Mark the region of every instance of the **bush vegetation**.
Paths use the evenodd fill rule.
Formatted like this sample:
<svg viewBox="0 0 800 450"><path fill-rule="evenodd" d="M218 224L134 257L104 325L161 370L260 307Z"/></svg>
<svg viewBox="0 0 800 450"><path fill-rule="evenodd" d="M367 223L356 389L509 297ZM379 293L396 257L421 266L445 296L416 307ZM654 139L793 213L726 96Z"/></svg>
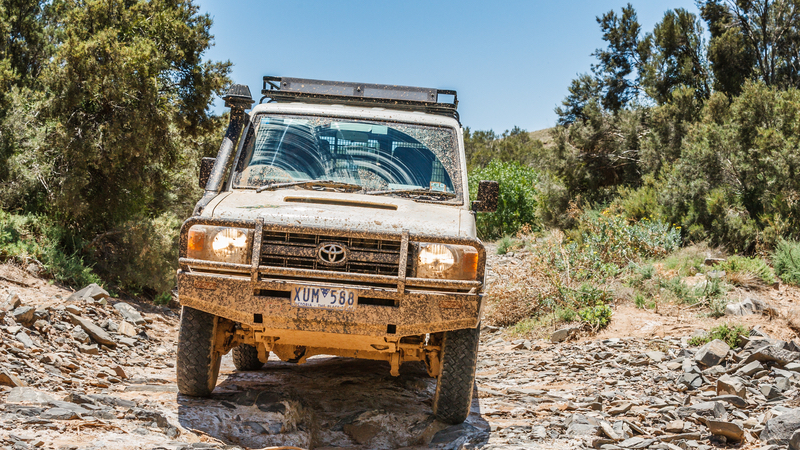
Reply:
<svg viewBox="0 0 800 450"><path fill-rule="evenodd" d="M785 282L796 286L800 285L800 243L782 240L777 243L773 256L773 262L776 274Z"/></svg>
<svg viewBox="0 0 800 450"><path fill-rule="evenodd" d="M696 346L700 346L717 339L721 340L727 343L730 348L735 348L739 346L741 335L748 336L749 334L748 330L743 325L737 324L733 325L727 324L722 324L713 328L708 332L702 335L691 338L688 342L691 345Z"/></svg>
<svg viewBox="0 0 800 450"><path fill-rule="evenodd" d="M11 214L0 210L0 262L12 261L23 267L33 264L42 275L68 285L81 286L91 283L101 283L100 279L79 253L83 243L61 226L45 216Z"/></svg>
<svg viewBox="0 0 800 450"><path fill-rule="evenodd" d="M581 302L576 294L582 282L616 291L611 296L631 299L638 307L657 308L662 300L697 306L696 311L716 317L724 314L728 291L734 287L757 288L779 281L800 285L800 154L796 151L800 138L800 66L793 65L793 47L783 45L769 27L781 19L794 40L800 36L800 17L782 18L784 2L724 2L705 0L698 2L699 16L683 9L668 10L651 31L643 30L631 5L596 18L607 46L596 50L590 72L578 76L568 87L568 94L556 112L560 118L547 143L535 140L517 128L500 136L492 132L465 131L470 169L481 170L493 158L524 163L537 168L533 229L549 230L530 240L533 288L520 283L517 291L504 293L520 299L516 310L512 300L495 298L501 311L512 310L528 328L534 323L575 320L577 312L597 305ZM683 280L712 270L725 271L724 278ZM754 56L771 48L777 65L768 65ZM711 269L703 264L707 256L729 256ZM771 253L773 268L762 257Z"/></svg>
<svg viewBox="0 0 800 450"><path fill-rule="evenodd" d="M494 180L499 182L501 186L497 211L493 213L478 213L477 224L479 236L486 239L496 239L505 235L513 234L526 225L530 227L536 224L535 214L537 202L537 192L535 185L538 179L538 175L536 171L515 161L506 162L499 160L493 160L484 168L475 169L469 173L470 195L472 200L476 199L478 186L480 180Z"/></svg>
<svg viewBox="0 0 800 450"><path fill-rule="evenodd" d="M122 2L36 1L4 3L0 10L0 27L8 38L0 43L0 205L3 213L2 259L38 258L55 279L77 287L99 276L122 289L152 297L174 287L179 219L188 216L200 192L196 185L199 159L215 152L223 121L209 113L210 101L227 86L230 63L204 60L203 53L212 45L211 20L191 1L170 2L137 0Z"/></svg>

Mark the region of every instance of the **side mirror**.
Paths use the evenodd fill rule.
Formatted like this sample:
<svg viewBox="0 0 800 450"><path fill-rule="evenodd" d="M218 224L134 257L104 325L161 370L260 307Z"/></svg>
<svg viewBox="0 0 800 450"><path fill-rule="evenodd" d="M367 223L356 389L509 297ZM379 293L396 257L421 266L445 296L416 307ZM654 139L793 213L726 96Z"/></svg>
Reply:
<svg viewBox="0 0 800 450"><path fill-rule="evenodd" d="M495 212L497 209L499 193L499 182L495 181L480 181L478 189L477 198L472 204L472 210L476 212Z"/></svg>
<svg viewBox="0 0 800 450"><path fill-rule="evenodd" d="M208 157L203 157L201 161L199 175L199 187L205 189L209 178L216 160L216 158Z"/></svg>

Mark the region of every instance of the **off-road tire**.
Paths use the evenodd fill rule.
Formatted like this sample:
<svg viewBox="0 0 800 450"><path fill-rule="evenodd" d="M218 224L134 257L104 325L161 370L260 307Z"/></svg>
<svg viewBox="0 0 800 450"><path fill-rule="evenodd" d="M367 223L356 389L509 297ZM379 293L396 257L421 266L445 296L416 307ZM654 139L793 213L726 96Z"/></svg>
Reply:
<svg viewBox="0 0 800 450"><path fill-rule="evenodd" d="M251 345L245 344L241 344L232 350L232 359L237 370L244 371L251 371L260 369L264 364L259 360L257 348Z"/></svg>
<svg viewBox="0 0 800 450"><path fill-rule="evenodd" d="M182 310L176 364L178 389L181 394L200 397L209 396L215 387L220 367L221 354L214 351L214 344L217 331L218 317L208 313L184 306Z"/></svg>
<svg viewBox="0 0 800 450"><path fill-rule="evenodd" d="M438 419L448 424L458 424L463 422L469 414L471 405L475 375L480 328L466 329L445 332L442 344L441 369L433 402L433 412Z"/></svg>

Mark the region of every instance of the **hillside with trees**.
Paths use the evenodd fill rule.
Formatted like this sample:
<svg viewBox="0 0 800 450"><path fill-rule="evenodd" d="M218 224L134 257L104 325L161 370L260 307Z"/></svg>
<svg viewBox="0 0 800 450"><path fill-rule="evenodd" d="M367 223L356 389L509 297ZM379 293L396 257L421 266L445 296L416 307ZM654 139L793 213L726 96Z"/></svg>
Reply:
<svg viewBox="0 0 800 450"><path fill-rule="evenodd" d="M800 0L742 2L710 0L698 2L700 16L682 9L668 10L651 31L643 29L631 4L596 18L605 46L594 51L595 62L565 86L568 93L556 111L558 119L553 129L532 133L517 127L502 133L465 128L464 136L471 179L498 179L503 183L500 212L479 216L479 235L489 240L557 229L578 245L591 237L586 230L605 226L602 217L620 218L620 225L636 227L646 218L654 229L670 230L669 245L700 243L745 257L771 255L776 248L794 249L800 234L800 155L797 151L800 129ZM63 0L2 3L0 25L7 38L0 42L0 257L72 286L100 280L122 292L165 300L174 284L178 226L200 194L196 184L199 158L215 154L225 118L210 114L209 104L229 83L229 62L208 61L202 57L212 43L211 19L189 0L114 2Z"/></svg>
<svg viewBox="0 0 800 450"><path fill-rule="evenodd" d="M58 280L76 286L101 279L131 294L162 295L172 289L177 256L177 231L181 221L191 213L196 198L201 194L196 181L200 157L216 154L223 120L210 114L209 105L228 83L230 63L206 61L202 56L211 44L211 19L189 0L164 0L124 2L60 0L56 1L5 1L0 4L0 29L5 37L0 43L0 259L13 259Z"/></svg>

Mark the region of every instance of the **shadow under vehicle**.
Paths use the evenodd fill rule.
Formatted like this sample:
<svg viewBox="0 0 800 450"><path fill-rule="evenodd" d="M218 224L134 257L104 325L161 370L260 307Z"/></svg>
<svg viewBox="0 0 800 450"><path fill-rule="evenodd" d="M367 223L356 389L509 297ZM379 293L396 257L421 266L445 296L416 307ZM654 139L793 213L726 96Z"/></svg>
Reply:
<svg viewBox="0 0 800 450"><path fill-rule="evenodd" d="M262 101L246 114L253 102L248 87L235 84L223 98L231 109L230 122L216 158L205 158L201 165L200 184L206 192L181 230L178 288L182 311L177 362L178 388L183 395L208 396L215 388L221 356L232 350L234 363L239 370L257 369L273 354L285 362L302 363L315 354L389 361L391 375L398 376L401 363L420 360L437 383L433 401L433 413L444 422L461 423L470 412L483 299L486 253L476 234L475 213L495 211L499 186L493 181L480 182L477 200L470 205L463 141L455 91L265 76Z"/></svg>

